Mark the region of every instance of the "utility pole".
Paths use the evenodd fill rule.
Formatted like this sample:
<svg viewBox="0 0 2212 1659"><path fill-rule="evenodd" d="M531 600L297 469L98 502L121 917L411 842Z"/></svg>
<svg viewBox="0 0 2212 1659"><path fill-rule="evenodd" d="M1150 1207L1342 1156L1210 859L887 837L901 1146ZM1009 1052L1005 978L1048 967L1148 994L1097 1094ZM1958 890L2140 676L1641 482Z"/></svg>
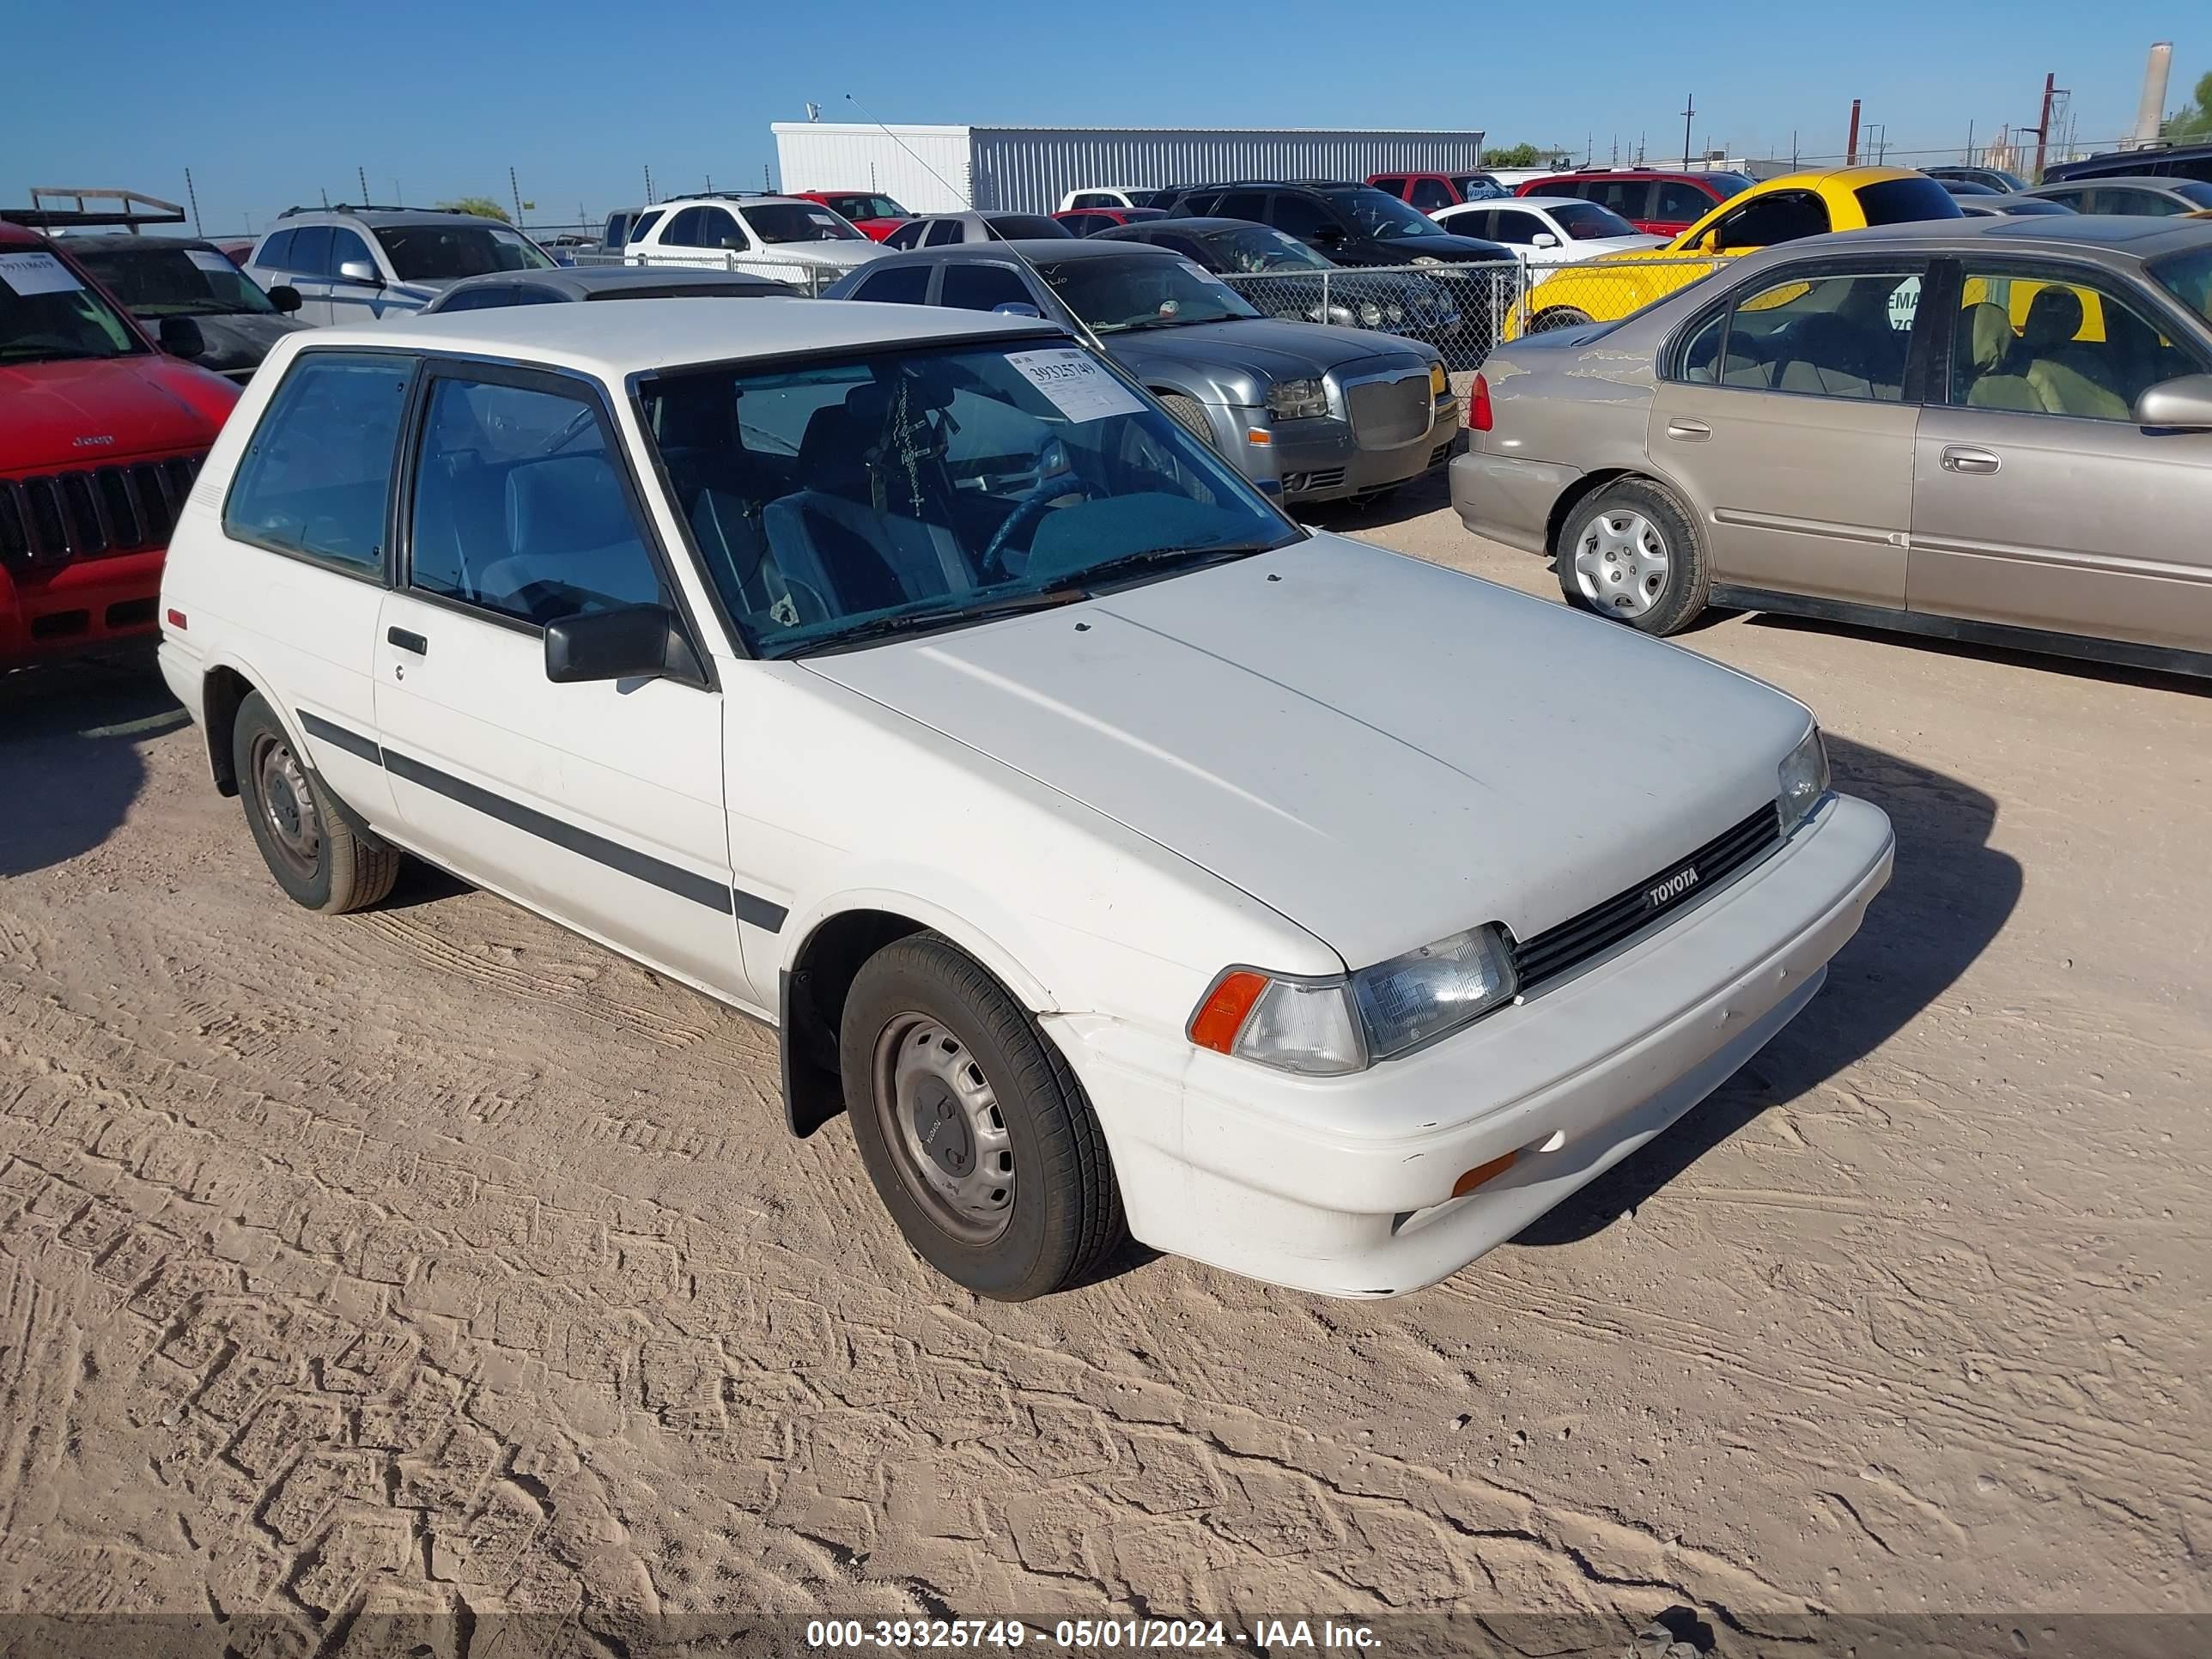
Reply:
<svg viewBox="0 0 2212 1659"><path fill-rule="evenodd" d="M1845 160L1847 166L1856 166L1857 162L1858 143L1861 114L1861 100L1855 98L1851 102Z"/></svg>
<svg viewBox="0 0 2212 1659"><path fill-rule="evenodd" d="M650 206L654 203L653 188L650 167L647 163L643 169L645 189L645 204Z"/></svg>
<svg viewBox="0 0 2212 1659"><path fill-rule="evenodd" d="M191 207L195 236L204 235L201 225L200 211L198 206L195 189L190 168L185 168L188 198Z"/></svg>
<svg viewBox="0 0 2212 1659"><path fill-rule="evenodd" d="M357 179L361 192L360 200L363 205L367 205L371 198L366 184L365 167L357 164Z"/></svg>
<svg viewBox="0 0 2212 1659"><path fill-rule="evenodd" d="M2051 110L2055 91L2055 72L2047 73L2042 94L2039 122L2034 130L2037 137L2033 174L2035 180L2040 183L2045 161Z"/></svg>
<svg viewBox="0 0 2212 1659"><path fill-rule="evenodd" d="M1683 145L1684 167L1686 171L1690 168L1692 142L1692 121L1695 112L1694 92L1688 98L1683 115L1685 124Z"/></svg>
<svg viewBox="0 0 2212 1659"><path fill-rule="evenodd" d="M1976 165L1974 146L1974 122L1970 118L1969 131L1963 160L1966 165Z"/></svg>
<svg viewBox="0 0 2212 1659"><path fill-rule="evenodd" d="M515 210L514 222L517 227L520 226L523 217L522 205L514 167L510 165L509 173L511 195Z"/></svg>

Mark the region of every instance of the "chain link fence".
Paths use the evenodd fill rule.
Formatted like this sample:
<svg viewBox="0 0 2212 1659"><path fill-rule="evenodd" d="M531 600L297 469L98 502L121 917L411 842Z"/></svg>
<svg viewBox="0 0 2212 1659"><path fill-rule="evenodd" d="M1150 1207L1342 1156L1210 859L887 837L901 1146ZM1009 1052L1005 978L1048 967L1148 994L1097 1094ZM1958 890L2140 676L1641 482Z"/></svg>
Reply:
<svg viewBox="0 0 2212 1659"><path fill-rule="evenodd" d="M1531 270L1516 261L1224 274L1221 278L1264 315L1375 330L1434 345L1454 374L1472 373L1497 345L1527 333L1589 321L1614 319L1711 274L1724 261L1702 256L1653 260L1599 261Z"/></svg>

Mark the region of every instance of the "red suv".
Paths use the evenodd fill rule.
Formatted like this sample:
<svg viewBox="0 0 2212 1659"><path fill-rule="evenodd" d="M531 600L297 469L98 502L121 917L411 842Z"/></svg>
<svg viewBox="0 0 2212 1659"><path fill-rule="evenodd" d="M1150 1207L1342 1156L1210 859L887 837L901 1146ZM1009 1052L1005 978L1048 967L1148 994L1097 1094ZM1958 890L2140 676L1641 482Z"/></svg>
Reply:
<svg viewBox="0 0 2212 1659"><path fill-rule="evenodd" d="M57 243L15 225L0 222L0 670L154 632L162 558L172 526L205 456L240 391L233 382L165 352Z"/></svg>
<svg viewBox="0 0 2212 1659"><path fill-rule="evenodd" d="M851 222L873 241L882 241L902 223L915 216L893 199L878 192L842 191L801 191L787 192L790 197L823 204Z"/></svg>
<svg viewBox="0 0 2212 1659"><path fill-rule="evenodd" d="M1455 173L1401 173L1371 175L1365 182L1405 201L1420 211L1431 214L1442 209L1468 202L1498 198L1508 193L1491 174L1475 169Z"/></svg>
<svg viewBox="0 0 2212 1659"><path fill-rule="evenodd" d="M1514 194L1522 197L1571 197L1595 202L1632 222L1639 232L1671 238L1680 234L1717 204L1748 188L1753 181L1746 175L1731 172L1674 172L1639 169L1591 169L1528 180L1517 187Z"/></svg>

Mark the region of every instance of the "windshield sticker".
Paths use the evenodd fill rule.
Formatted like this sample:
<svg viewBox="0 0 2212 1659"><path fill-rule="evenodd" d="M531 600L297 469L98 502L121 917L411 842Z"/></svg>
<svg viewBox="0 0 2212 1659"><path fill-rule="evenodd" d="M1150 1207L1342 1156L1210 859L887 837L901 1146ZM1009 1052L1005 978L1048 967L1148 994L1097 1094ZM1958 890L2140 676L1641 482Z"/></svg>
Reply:
<svg viewBox="0 0 2212 1659"><path fill-rule="evenodd" d="M228 258L218 252L202 249L187 249L185 254L191 264L203 270L216 274L226 274L234 272L236 268Z"/></svg>
<svg viewBox="0 0 2212 1659"><path fill-rule="evenodd" d="M54 255L40 250L0 254L0 282L19 296L27 297L38 295L80 291L83 285Z"/></svg>
<svg viewBox="0 0 2212 1659"><path fill-rule="evenodd" d="M1070 422L1085 422L1112 416L1139 413L1143 406L1134 396L1094 359L1079 349L1060 348L1009 354L1006 362L1033 384Z"/></svg>

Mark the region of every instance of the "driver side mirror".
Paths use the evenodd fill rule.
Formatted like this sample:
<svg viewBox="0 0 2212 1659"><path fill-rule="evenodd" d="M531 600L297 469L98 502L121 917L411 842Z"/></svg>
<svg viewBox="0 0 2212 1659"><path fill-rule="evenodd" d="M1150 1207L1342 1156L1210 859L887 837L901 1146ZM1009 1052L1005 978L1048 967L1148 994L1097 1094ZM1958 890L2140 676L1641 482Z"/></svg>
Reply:
<svg viewBox="0 0 2212 1659"><path fill-rule="evenodd" d="M172 315L162 319L160 323L159 343L164 353L188 361L195 360L204 355L206 348L203 331L196 320L189 316Z"/></svg>
<svg viewBox="0 0 2212 1659"><path fill-rule="evenodd" d="M1559 245L1558 238L1549 232L1537 232L1531 238L1531 246L1537 248L1553 248Z"/></svg>
<svg viewBox="0 0 2212 1659"><path fill-rule="evenodd" d="M384 287L383 279L371 261L361 259L344 260L339 264L337 274L340 279L378 288Z"/></svg>
<svg viewBox="0 0 2212 1659"><path fill-rule="evenodd" d="M2138 426L2189 430L2212 430L2212 374L2199 374L2176 378L2151 386L2140 394L2133 411L2133 418Z"/></svg>
<svg viewBox="0 0 2212 1659"><path fill-rule="evenodd" d="M667 678L702 683L705 674L670 609L658 605L626 606L571 616L546 624L543 635L547 679L556 684Z"/></svg>
<svg viewBox="0 0 2212 1659"><path fill-rule="evenodd" d="M296 288L288 284L279 284L269 290L268 296L272 305L278 313L288 314L297 312L302 306L302 298Z"/></svg>

